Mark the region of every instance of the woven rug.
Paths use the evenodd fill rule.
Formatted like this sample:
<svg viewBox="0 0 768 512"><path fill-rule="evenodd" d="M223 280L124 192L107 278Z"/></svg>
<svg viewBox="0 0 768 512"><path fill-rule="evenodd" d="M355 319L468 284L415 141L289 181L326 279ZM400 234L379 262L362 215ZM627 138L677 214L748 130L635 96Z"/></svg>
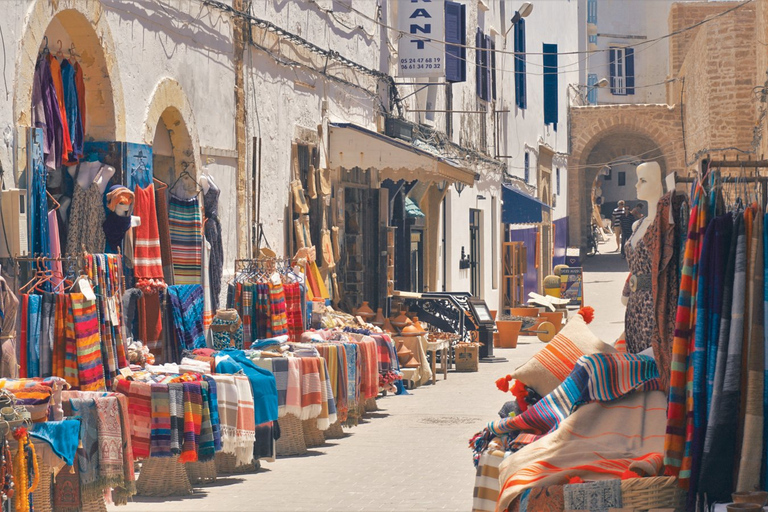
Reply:
<svg viewBox="0 0 768 512"><path fill-rule="evenodd" d="M170 194L168 211L170 240L173 259L174 285L201 285L202 239L202 219L200 206L197 197L186 200Z"/></svg>

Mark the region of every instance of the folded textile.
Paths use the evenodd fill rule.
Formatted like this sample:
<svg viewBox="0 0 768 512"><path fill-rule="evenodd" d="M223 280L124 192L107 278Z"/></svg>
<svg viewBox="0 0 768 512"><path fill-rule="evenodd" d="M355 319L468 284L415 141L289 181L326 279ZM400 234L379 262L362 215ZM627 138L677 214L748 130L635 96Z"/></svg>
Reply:
<svg viewBox="0 0 768 512"><path fill-rule="evenodd" d="M248 358L242 350L235 350L228 349L219 352L216 358L216 372L234 374L242 371L250 381L254 405L254 424L260 424L277 420L278 416L277 397L275 378L272 373L259 367Z"/></svg>
<svg viewBox="0 0 768 512"><path fill-rule="evenodd" d="M251 393L251 387L247 376L235 375L234 380L238 395L237 408L237 431L236 435L237 441L235 454L238 465L250 464L253 456L253 444L255 441L255 426L253 410L254 406L254 399Z"/></svg>
<svg viewBox="0 0 768 512"><path fill-rule="evenodd" d="M80 441L82 448L78 450L77 462L80 475L80 492L82 501L87 502L98 498L103 493L103 487L99 481L99 457L98 434L98 414L94 398L72 398L69 400L72 414L81 417L80 432Z"/></svg>
<svg viewBox="0 0 768 512"><path fill-rule="evenodd" d="M287 358L288 368L288 373L286 393L285 414L292 414L297 417L301 416L302 409L301 400L301 360L297 358Z"/></svg>
<svg viewBox="0 0 768 512"><path fill-rule="evenodd" d="M183 385L180 383L168 383L169 394L170 424L171 429L170 436L170 442L171 454L176 455L181 454L182 448L182 444L184 437L184 396Z"/></svg>
<svg viewBox="0 0 768 512"><path fill-rule="evenodd" d="M100 482L105 486L114 487L122 484L124 476L123 466L122 433L118 400L113 397L95 398L95 403L98 416L98 438Z"/></svg>
<svg viewBox="0 0 768 512"><path fill-rule="evenodd" d="M196 462L198 459L198 449L202 424L202 394L200 382L183 382L183 393L184 427L183 440L179 462Z"/></svg>
<svg viewBox="0 0 768 512"><path fill-rule="evenodd" d="M238 394L233 375L217 375L210 376L216 382L216 386L218 398L217 402L221 436L221 450L226 453L235 454L237 445Z"/></svg>
<svg viewBox="0 0 768 512"><path fill-rule="evenodd" d="M123 467L123 483L115 487L112 494L113 500L116 505L126 505L131 497L136 494L134 463L134 458L129 426L130 420L128 408L128 400L125 395L114 393L119 405L119 412L122 430L121 440L122 438Z"/></svg>
<svg viewBox="0 0 768 512"><path fill-rule="evenodd" d="M642 476L654 476L661 473L665 433L666 397L662 391L639 391L610 402L595 402L584 405L562 420L558 429L513 453L502 461L499 468L500 495L497 505L497 510L505 510L514 498L531 486L544 487L553 484L561 484L569 477L578 476L585 480L619 479L625 471L630 470Z"/></svg>
<svg viewBox="0 0 768 512"><path fill-rule="evenodd" d="M325 359L319 357L318 366L321 383L321 396L322 400L321 407L321 412L317 420L317 426L319 430L327 430L331 424L336 422L337 418L336 408L328 373L327 363Z"/></svg>
<svg viewBox="0 0 768 512"><path fill-rule="evenodd" d="M200 433L198 451L198 461L205 462L213 459L215 455L215 447L212 423L211 422L211 411L209 407L209 397L208 384L205 380L200 383L202 396L202 416Z"/></svg>
<svg viewBox="0 0 768 512"><path fill-rule="evenodd" d="M150 451L151 457L171 457L171 423L170 400L170 393L167 384L151 383L151 408L152 406L151 419Z"/></svg>
<svg viewBox="0 0 768 512"><path fill-rule="evenodd" d="M565 485L563 490L564 502L564 509L569 510L588 510L592 512L608 512L609 509L616 508L622 508L622 502L621 479L611 479L602 481Z"/></svg>
<svg viewBox="0 0 768 512"><path fill-rule="evenodd" d="M207 375L203 377L208 386L208 405L213 436L214 450L217 452L222 450L221 433L221 429L218 408L218 388L215 380L209 375Z"/></svg>
<svg viewBox="0 0 768 512"><path fill-rule="evenodd" d="M301 405L302 407L300 419L305 420L318 417L322 411L322 387L320 377L319 362L323 360L318 357L304 357L300 359L301 363Z"/></svg>
<svg viewBox="0 0 768 512"><path fill-rule="evenodd" d="M149 383L119 379L117 382L117 391L127 396L128 400L128 409L131 416L130 427L130 432L134 459L140 459L149 458L151 449L151 424L152 412L151 387Z"/></svg>
<svg viewBox="0 0 768 512"><path fill-rule="evenodd" d="M38 379L28 379L14 380L0 379L0 387L9 391L16 397L16 405L24 407L29 413L33 422L42 422L47 420L49 415L49 409L51 404L53 391L51 387L45 385Z"/></svg>
<svg viewBox="0 0 768 512"><path fill-rule="evenodd" d="M47 442L57 456L63 460L67 465L73 466L79 442L80 422L80 417L68 419L59 421L50 421L34 424L29 432L30 436Z"/></svg>
<svg viewBox="0 0 768 512"><path fill-rule="evenodd" d="M275 377L278 400L278 415L282 417L285 413L289 374L287 358L270 358L265 361L270 364L272 373Z"/></svg>

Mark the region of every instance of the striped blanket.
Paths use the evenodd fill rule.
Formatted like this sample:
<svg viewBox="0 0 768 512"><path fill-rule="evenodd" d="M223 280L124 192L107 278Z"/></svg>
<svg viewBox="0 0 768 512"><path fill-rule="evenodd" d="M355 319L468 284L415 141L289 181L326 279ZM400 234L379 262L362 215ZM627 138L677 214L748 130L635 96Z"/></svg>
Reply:
<svg viewBox="0 0 768 512"><path fill-rule="evenodd" d="M583 356L577 361L574 369L561 385L523 413L517 416L492 422L488 424L485 430L477 434L470 442L475 452L476 462L493 437L502 437L507 449L515 451L535 441L556 430L562 421L571 415L578 406L593 402L607 402L615 400L635 391L659 389L660 384L656 365L653 358L645 355L618 354L595 354Z"/></svg>
<svg viewBox="0 0 768 512"><path fill-rule="evenodd" d="M282 283L276 285L270 282L269 285L270 309L271 315L271 329L270 336L273 337L284 335L289 333L289 328L286 310L286 299Z"/></svg>
<svg viewBox="0 0 768 512"><path fill-rule="evenodd" d="M171 431L170 396L167 384L155 383L151 383L151 457L171 457L171 441L170 443Z"/></svg>
<svg viewBox="0 0 768 512"><path fill-rule="evenodd" d="M203 311L204 303L203 290L200 285L176 285L168 287L168 291L170 297L175 335L181 351L207 347L203 329Z"/></svg>
<svg viewBox="0 0 768 512"><path fill-rule="evenodd" d="M105 389L104 369L103 365L96 302L86 300L84 296L79 294L71 294L71 298L74 321L74 328L79 385L81 390L88 391L97 391Z"/></svg>
<svg viewBox="0 0 768 512"><path fill-rule="evenodd" d="M255 441L255 422L253 397L250 383L248 377L241 375L234 375L234 381L237 393L236 434L236 447L235 454L238 465L249 464L253 457L253 444Z"/></svg>
<svg viewBox="0 0 768 512"><path fill-rule="evenodd" d="M318 357L300 357L301 377L301 412L300 419L304 420L316 418L321 414L323 397L322 396L323 383L320 378L320 370L319 366L324 360Z"/></svg>
<svg viewBox="0 0 768 512"><path fill-rule="evenodd" d="M151 445L152 419L152 408L151 385L148 383L133 381L129 381L121 378L117 380L117 391L127 396L128 400L128 411L130 415L130 427L131 441L133 448L133 454L135 459L142 459L150 457Z"/></svg>
<svg viewBox="0 0 768 512"><path fill-rule="evenodd" d="M147 292L156 290L165 287L164 276L162 266L161 252L155 202L155 194L154 185L150 184L147 188L135 187L134 215L141 217L141 224L134 229L134 254L133 261L137 287Z"/></svg>
<svg viewBox="0 0 768 512"><path fill-rule="evenodd" d="M199 447L203 416L202 405L202 394L200 382L183 382L183 388L184 410L184 431L183 436L182 451L179 458L179 463L196 462L198 459L198 447Z"/></svg>
<svg viewBox="0 0 768 512"><path fill-rule="evenodd" d="M201 285L202 220L200 207L197 196L188 200L176 197L171 194L169 200L169 228L173 263L174 285Z"/></svg>

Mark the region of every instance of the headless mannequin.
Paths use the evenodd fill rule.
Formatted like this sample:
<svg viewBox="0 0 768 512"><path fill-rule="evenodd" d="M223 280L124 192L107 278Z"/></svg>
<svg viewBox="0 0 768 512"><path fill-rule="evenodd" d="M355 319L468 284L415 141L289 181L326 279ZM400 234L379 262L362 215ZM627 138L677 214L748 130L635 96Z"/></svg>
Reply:
<svg viewBox="0 0 768 512"><path fill-rule="evenodd" d="M96 154L92 153L83 161L79 165L68 167L68 171L73 178L80 187L85 190L94 182L98 185L101 193L105 192L107 185L109 181L116 171L114 167L104 164L98 160ZM98 174L103 165L103 170L100 176Z"/></svg>
<svg viewBox="0 0 768 512"><path fill-rule="evenodd" d="M638 180L636 185L637 197L638 199L647 201L648 207L648 215L637 221L633 226L633 232L628 241L630 245L641 239L646 233L648 228L653 222L656 217L658 203L663 195L663 186L661 178L661 168L657 162L646 162L639 165L636 170ZM628 301L628 297L622 296L622 303L626 306Z"/></svg>
<svg viewBox="0 0 768 512"><path fill-rule="evenodd" d="M67 220L67 215L71 201L71 197L65 196L60 192L58 193L53 193L54 198L59 202L60 206L59 213L62 219L66 224ZM62 185L62 171L60 170L53 171L49 169L47 181L47 188L50 190L60 190Z"/></svg>
<svg viewBox="0 0 768 512"><path fill-rule="evenodd" d="M212 178L208 175L206 171L204 171L198 182L202 189L204 196L208 192L211 186Z"/></svg>

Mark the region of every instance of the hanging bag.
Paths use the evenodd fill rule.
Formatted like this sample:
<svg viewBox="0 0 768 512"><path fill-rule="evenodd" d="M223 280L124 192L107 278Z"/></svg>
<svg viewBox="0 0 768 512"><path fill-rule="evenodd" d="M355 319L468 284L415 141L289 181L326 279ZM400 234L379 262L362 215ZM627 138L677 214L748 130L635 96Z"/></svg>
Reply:
<svg viewBox="0 0 768 512"><path fill-rule="evenodd" d="M214 350L220 350L228 348L243 349L243 328L241 319L236 309L218 309L210 327L213 337L212 344Z"/></svg>

